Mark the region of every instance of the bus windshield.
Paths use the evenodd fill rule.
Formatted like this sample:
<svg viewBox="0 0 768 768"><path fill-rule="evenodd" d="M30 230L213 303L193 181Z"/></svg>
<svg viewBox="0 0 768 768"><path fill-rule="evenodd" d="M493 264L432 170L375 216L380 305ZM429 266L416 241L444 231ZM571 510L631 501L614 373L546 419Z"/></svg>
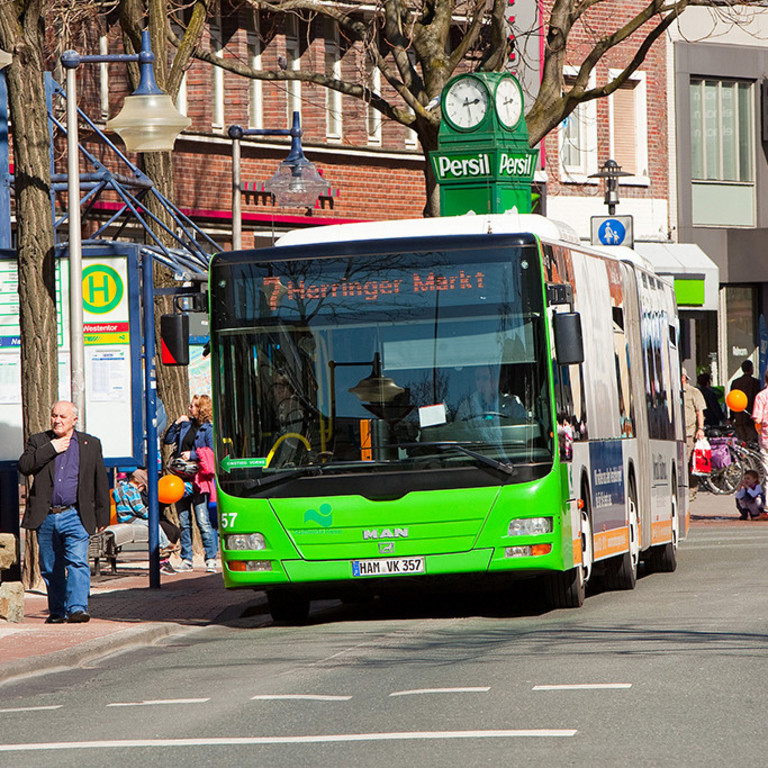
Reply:
<svg viewBox="0 0 768 768"><path fill-rule="evenodd" d="M470 467L485 469L488 484L519 481L529 476L517 469L526 466L551 467L553 448L548 372L549 352L545 331L540 262L537 245L496 246L418 252L297 258L295 248L285 260L262 260L218 257L211 268L211 333L218 360L214 376L219 481L224 492L244 496L255 486L280 483L280 478L332 474L352 475Z"/></svg>

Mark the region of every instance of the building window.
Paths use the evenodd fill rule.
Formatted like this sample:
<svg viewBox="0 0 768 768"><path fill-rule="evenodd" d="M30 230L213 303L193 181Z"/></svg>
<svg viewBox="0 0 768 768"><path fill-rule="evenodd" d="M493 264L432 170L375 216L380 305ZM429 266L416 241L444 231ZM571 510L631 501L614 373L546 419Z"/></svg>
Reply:
<svg viewBox="0 0 768 768"><path fill-rule="evenodd" d="M288 16L286 32L286 50L287 70L292 71L301 71L300 60L301 53L298 32L298 19L294 16ZM293 112L301 112L301 81L286 81L287 89L287 107L288 125L292 125Z"/></svg>
<svg viewBox="0 0 768 768"><path fill-rule="evenodd" d="M247 39L248 59L252 68L257 71L262 71L262 44L260 36L260 19L258 10L255 10L252 19L252 28L248 30ZM249 127L259 129L263 128L263 98L262 81L258 79L252 79L249 89Z"/></svg>
<svg viewBox="0 0 768 768"><path fill-rule="evenodd" d="M633 176L620 179L620 184L649 184L647 132L647 94L645 73L636 73L609 97L609 110L611 133L611 156L621 167L623 171L630 172ZM618 76L619 71L610 71L611 78Z"/></svg>
<svg viewBox="0 0 768 768"><path fill-rule="evenodd" d="M746 82L707 80L692 80L690 89L691 119L692 178L696 180L709 180L751 182L753 178L752 148L753 144L752 119L752 85Z"/></svg>
<svg viewBox="0 0 768 768"><path fill-rule="evenodd" d="M755 226L754 149L755 140L753 118L754 85L744 81L691 78L690 86L692 210L694 226Z"/></svg>
<svg viewBox="0 0 768 768"><path fill-rule="evenodd" d="M342 62L339 41L339 29L335 22L328 20L326 24L325 51L325 75L336 80L342 80ZM333 141L340 141L342 137L342 94L338 91L326 88L325 93L326 123L326 137Z"/></svg>
<svg viewBox="0 0 768 768"><path fill-rule="evenodd" d="M382 142L382 113L368 104L366 107L366 116L368 144L375 146L381 146ZM381 92L381 73L378 67L373 67L369 76L368 86L372 92L378 96Z"/></svg>
<svg viewBox="0 0 768 768"><path fill-rule="evenodd" d="M212 66L212 128L223 129L225 120L224 109L225 96L224 91L224 71L221 67ZM216 14L210 25L210 43L212 52L216 58L223 59L224 55L223 35L220 15Z"/></svg>
<svg viewBox="0 0 768 768"><path fill-rule="evenodd" d="M597 172L597 106L595 100L590 100L577 106L575 110L562 122L559 133L560 143L560 176L562 182L585 183L589 174ZM565 83L570 88L575 83L577 69L568 67L565 72ZM594 75L591 75L588 88L594 87Z"/></svg>

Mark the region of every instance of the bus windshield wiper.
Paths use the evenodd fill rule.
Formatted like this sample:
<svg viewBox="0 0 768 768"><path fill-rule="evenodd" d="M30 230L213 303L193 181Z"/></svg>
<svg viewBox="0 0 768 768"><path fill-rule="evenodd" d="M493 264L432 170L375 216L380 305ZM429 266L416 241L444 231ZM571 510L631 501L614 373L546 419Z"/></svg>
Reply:
<svg viewBox="0 0 768 768"><path fill-rule="evenodd" d="M461 443L454 441L436 441L434 442L422 442L400 443L394 445L391 447L408 448L425 447L429 448L446 449L452 449L457 450L475 459L477 462L498 470L510 476L516 474L517 468L512 464L497 460L475 451L471 450Z"/></svg>
<svg viewBox="0 0 768 768"><path fill-rule="evenodd" d="M313 465L315 464L290 469L255 480L246 481L245 486L247 490L270 487L274 485L278 485L296 478L312 475L321 475L324 465Z"/></svg>

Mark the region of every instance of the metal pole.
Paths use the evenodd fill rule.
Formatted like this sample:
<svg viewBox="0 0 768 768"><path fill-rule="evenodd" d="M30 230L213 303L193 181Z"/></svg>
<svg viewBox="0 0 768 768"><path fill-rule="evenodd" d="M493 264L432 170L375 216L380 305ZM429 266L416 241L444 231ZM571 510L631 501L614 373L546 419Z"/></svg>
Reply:
<svg viewBox="0 0 768 768"><path fill-rule="evenodd" d="M155 364L154 294L153 275L153 256L146 252L142 255L144 357L146 445L146 466L148 482L148 504L149 508L148 523L149 584L150 588L160 588L159 549L158 451Z"/></svg>
<svg viewBox="0 0 768 768"><path fill-rule="evenodd" d="M234 138L232 144L232 244L233 250L241 250L242 246L242 211L241 188L241 146L239 138Z"/></svg>
<svg viewBox="0 0 768 768"><path fill-rule="evenodd" d="M71 399L79 411L79 425L82 430L86 430L83 325L82 256L79 162L79 147L76 83L76 68L67 68L67 122L68 186L69 226L69 278Z"/></svg>

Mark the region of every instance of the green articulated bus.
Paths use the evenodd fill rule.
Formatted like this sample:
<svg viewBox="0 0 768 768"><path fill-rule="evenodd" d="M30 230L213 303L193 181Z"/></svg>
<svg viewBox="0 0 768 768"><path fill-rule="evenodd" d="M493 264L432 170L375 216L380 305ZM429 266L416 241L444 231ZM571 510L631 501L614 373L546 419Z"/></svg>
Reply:
<svg viewBox="0 0 768 768"><path fill-rule="evenodd" d="M580 607L589 578L599 577L606 588L633 589L641 559L647 570L674 571L678 541L687 531L687 478L682 418L677 316L673 288L628 248L595 250L580 245L571 228L536 215L505 214L329 226L288 233L273 248L217 254L210 267L211 336L219 517L225 586L266 590L274 620L302 621L315 597L363 597L406 589L481 590L528 578L552 607Z"/></svg>

